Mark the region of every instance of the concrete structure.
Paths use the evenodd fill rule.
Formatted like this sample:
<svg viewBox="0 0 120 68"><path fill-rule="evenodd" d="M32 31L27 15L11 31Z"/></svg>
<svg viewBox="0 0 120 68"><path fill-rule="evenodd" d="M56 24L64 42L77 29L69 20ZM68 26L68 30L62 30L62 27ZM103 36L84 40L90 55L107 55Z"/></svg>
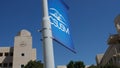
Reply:
<svg viewBox="0 0 120 68"><path fill-rule="evenodd" d="M13 62L13 47L0 47L0 68L12 68Z"/></svg>
<svg viewBox="0 0 120 68"><path fill-rule="evenodd" d="M112 63L118 66L120 66L120 35L118 34L113 34L115 35L111 35L108 40L109 47L108 48L105 53L105 54L102 59L100 64L103 65Z"/></svg>
<svg viewBox="0 0 120 68"><path fill-rule="evenodd" d="M115 19L114 21L116 29L117 29L118 34L120 34L120 15L118 15Z"/></svg>
<svg viewBox="0 0 120 68"><path fill-rule="evenodd" d="M63 65L59 65L61 66L57 66L57 68L67 68L67 66Z"/></svg>
<svg viewBox="0 0 120 68"><path fill-rule="evenodd" d="M103 56L103 57L99 55L100 56L95 56L97 57L96 60L98 66L102 66L107 64L111 64L111 63L115 65L120 67L120 15L118 15L115 19L115 24L118 34L114 34L109 36L108 41L107 41L109 46L106 51L104 55ZM98 57L99 57L99 58L98 59ZM101 58L102 58L102 59L101 60Z"/></svg>
<svg viewBox="0 0 120 68"><path fill-rule="evenodd" d="M96 59L97 65L99 65L102 59L104 54L97 54Z"/></svg>
<svg viewBox="0 0 120 68"><path fill-rule="evenodd" d="M21 30L15 38L14 41L14 47L0 47L0 68L23 68L25 64L26 65L30 60L36 60L36 49L33 49L32 46L32 37L30 32L26 30Z"/></svg>
<svg viewBox="0 0 120 68"><path fill-rule="evenodd" d="M89 68L90 66L91 65L86 65L85 68Z"/></svg>

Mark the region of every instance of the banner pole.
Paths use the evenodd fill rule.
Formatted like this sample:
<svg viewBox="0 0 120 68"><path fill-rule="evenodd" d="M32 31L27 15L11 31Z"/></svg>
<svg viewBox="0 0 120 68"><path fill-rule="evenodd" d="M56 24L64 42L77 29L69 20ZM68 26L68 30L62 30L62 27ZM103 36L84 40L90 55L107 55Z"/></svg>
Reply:
<svg viewBox="0 0 120 68"><path fill-rule="evenodd" d="M44 68L55 68L54 65L55 67L54 63L54 59L53 46L52 35L51 26L49 18L48 9L48 1L46 0L42 0L43 2L43 16L42 29L42 33L43 43L43 47L44 61Z"/></svg>

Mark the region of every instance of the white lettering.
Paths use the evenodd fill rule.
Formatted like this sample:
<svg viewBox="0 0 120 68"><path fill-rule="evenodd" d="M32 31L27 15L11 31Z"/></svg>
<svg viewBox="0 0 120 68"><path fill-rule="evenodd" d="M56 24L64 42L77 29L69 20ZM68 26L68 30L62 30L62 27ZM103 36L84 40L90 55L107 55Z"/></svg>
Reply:
<svg viewBox="0 0 120 68"><path fill-rule="evenodd" d="M56 9L52 8L49 9L53 11L50 13L50 17L51 25L53 25L60 30L68 34L70 33L69 30L69 29L64 22L66 22L64 18Z"/></svg>

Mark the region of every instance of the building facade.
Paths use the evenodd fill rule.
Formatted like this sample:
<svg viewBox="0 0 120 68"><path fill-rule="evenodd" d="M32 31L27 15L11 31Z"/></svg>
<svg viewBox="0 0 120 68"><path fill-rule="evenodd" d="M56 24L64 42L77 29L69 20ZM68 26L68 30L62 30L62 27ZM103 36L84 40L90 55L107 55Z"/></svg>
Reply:
<svg viewBox="0 0 120 68"><path fill-rule="evenodd" d="M13 47L0 47L0 68L12 68L13 62Z"/></svg>
<svg viewBox="0 0 120 68"><path fill-rule="evenodd" d="M64 65L61 65L57 66L57 68L66 68L68 67Z"/></svg>
<svg viewBox="0 0 120 68"><path fill-rule="evenodd" d="M16 35L18 36L15 36L14 42L14 46L12 47L0 47L0 68L22 68L31 60L36 60L36 49L34 48L32 48L32 37L30 32L26 30L22 30Z"/></svg>
<svg viewBox="0 0 120 68"><path fill-rule="evenodd" d="M96 62L98 66L99 65L102 59L104 54L97 54L96 58Z"/></svg>
<svg viewBox="0 0 120 68"><path fill-rule="evenodd" d="M100 56L96 56L96 61L98 66L103 66L107 64L113 64L120 67L120 15L118 15L115 19L115 26L118 33L116 34L114 34L110 35L107 41L108 45L109 45L106 51L103 56L100 57L102 58L97 58L101 56L99 55Z"/></svg>

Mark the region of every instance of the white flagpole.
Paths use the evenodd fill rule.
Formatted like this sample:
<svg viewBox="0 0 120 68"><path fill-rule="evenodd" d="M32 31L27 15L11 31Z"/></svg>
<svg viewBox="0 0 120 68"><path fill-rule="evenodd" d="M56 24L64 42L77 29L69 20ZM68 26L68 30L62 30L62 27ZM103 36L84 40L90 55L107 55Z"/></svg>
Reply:
<svg viewBox="0 0 120 68"><path fill-rule="evenodd" d="M42 0L43 2L43 17L42 28L43 26L42 31L43 44L43 48L44 60L44 68L55 68L54 65L54 57L53 48L52 35L51 26L48 13L48 4L47 0Z"/></svg>

